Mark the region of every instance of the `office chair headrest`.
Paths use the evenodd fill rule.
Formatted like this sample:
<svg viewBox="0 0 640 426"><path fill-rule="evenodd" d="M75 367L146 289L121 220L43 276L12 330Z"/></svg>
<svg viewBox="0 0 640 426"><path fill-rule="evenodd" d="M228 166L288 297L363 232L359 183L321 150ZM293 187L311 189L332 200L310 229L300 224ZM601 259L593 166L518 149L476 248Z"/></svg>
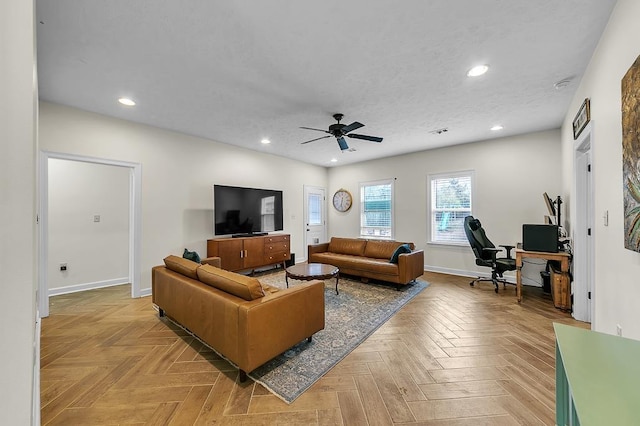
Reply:
<svg viewBox="0 0 640 426"><path fill-rule="evenodd" d="M481 222L477 219L474 218L469 221L469 228L473 231L475 231L481 228Z"/></svg>

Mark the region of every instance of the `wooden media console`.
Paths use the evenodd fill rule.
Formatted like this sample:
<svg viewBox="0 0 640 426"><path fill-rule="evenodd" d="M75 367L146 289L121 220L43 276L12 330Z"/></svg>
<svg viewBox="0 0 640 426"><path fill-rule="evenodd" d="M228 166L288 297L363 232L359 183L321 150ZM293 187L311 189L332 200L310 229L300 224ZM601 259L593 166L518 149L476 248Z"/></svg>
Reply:
<svg viewBox="0 0 640 426"><path fill-rule="evenodd" d="M207 240L207 257L215 256L220 257L222 269L233 271L238 271L258 268L271 265L281 264L285 268L284 263L291 258L290 245L290 234L274 234L272 235L257 236L234 238L217 238Z"/></svg>

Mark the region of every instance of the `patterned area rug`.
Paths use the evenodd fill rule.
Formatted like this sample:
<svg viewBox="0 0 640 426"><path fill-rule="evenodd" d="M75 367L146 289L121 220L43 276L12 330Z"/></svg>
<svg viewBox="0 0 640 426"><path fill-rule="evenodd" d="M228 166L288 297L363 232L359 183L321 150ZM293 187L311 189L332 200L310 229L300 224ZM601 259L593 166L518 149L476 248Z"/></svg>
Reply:
<svg viewBox="0 0 640 426"><path fill-rule="evenodd" d="M287 403L292 402L353 350L409 301L430 284L420 280L396 290L395 286L372 282L365 284L353 279L341 277L339 281L339 296L335 292L335 279L325 280L325 329L315 334L311 342L304 341L250 373L250 377L264 386ZM284 271L256 276L260 281L276 287L286 288ZM302 282L290 279L289 283L292 287Z"/></svg>

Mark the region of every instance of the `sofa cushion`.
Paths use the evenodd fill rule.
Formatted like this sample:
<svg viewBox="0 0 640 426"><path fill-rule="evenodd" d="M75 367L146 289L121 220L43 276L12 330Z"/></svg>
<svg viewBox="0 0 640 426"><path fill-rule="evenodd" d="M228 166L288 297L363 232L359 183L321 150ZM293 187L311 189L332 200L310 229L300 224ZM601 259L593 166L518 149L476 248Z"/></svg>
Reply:
<svg viewBox="0 0 640 426"><path fill-rule="evenodd" d="M200 264L187 259L182 258L174 255L170 255L163 259L166 267L166 268L186 276L193 279L198 279L197 270L200 266Z"/></svg>
<svg viewBox="0 0 640 426"><path fill-rule="evenodd" d="M394 252L393 253L389 261L391 263L398 263L398 258L400 254L407 253L411 253L411 249L408 244L401 244L403 245L398 246Z"/></svg>
<svg viewBox="0 0 640 426"><path fill-rule="evenodd" d="M265 294L259 281L255 278L249 277L214 267L210 265L202 265L197 271L198 279L203 283L219 289L225 292L236 296L248 301L264 297Z"/></svg>
<svg viewBox="0 0 640 426"><path fill-rule="evenodd" d="M329 264L338 267L340 271L349 274L354 274L358 275L357 271L364 272L378 273L383 275L398 276L398 265L389 263L389 259L380 259L368 258L360 256L345 255L328 252L318 253L313 255L313 262Z"/></svg>
<svg viewBox="0 0 640 426"><path fill-rule="evenodd" d="M199 255L196 251L190 251L186 248L185 247L183 254L183 258L193 261L197 263L201 263L201 259Z"/></svg>
<svg viewBox="0 0 640 426"><path fill-rule="evenodd" d="M329 244L328 251L333 253L344 254L359 256L363 256L367 242L366 240L350 238L344 238L332 237Z"/></svg>
<svg viewBox="0 0 640 426"><path fill-rule="evenodd" d="M401 245L406 243L396 241L374 240L368 240L367 243L364 254L365 257L381 259L390 259L397 248Z"/></svg>

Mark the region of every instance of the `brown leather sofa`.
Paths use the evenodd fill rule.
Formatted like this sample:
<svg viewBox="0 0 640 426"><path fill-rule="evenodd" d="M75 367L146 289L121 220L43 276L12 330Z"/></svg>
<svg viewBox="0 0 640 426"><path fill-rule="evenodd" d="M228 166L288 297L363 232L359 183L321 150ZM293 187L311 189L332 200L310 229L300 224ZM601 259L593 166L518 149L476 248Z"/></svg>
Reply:
<svg viewBox="0 0 640 426"><path fill-rule="evenodd" d="M338 267L341 273L357 276L367 279L374 279L394 283L399 287L412 281L424 274L424 250L415 250L415 244L395 241L332 237L330 242L308 246L308 262L329 264ZM400 254L397 258L397 263L390 262L392 256L398 247L404 244L409 244L411 252Z"/></svg>
<svg viewBox="0 0 640 426"><path fill-rule="evenodd" d="M159 310L160 317L166 315L190 331L221 355L239 367L241 381L246 380L246 374L305 339L311 342L311 336L325 327L324 292L324 282L315 280L282 290L262 284L256 279L224 270L211 264L216 262L208 259L208 264L202 265L177 256L169 256L163 260L165 264L152 268L152 300Z"/></svg>

